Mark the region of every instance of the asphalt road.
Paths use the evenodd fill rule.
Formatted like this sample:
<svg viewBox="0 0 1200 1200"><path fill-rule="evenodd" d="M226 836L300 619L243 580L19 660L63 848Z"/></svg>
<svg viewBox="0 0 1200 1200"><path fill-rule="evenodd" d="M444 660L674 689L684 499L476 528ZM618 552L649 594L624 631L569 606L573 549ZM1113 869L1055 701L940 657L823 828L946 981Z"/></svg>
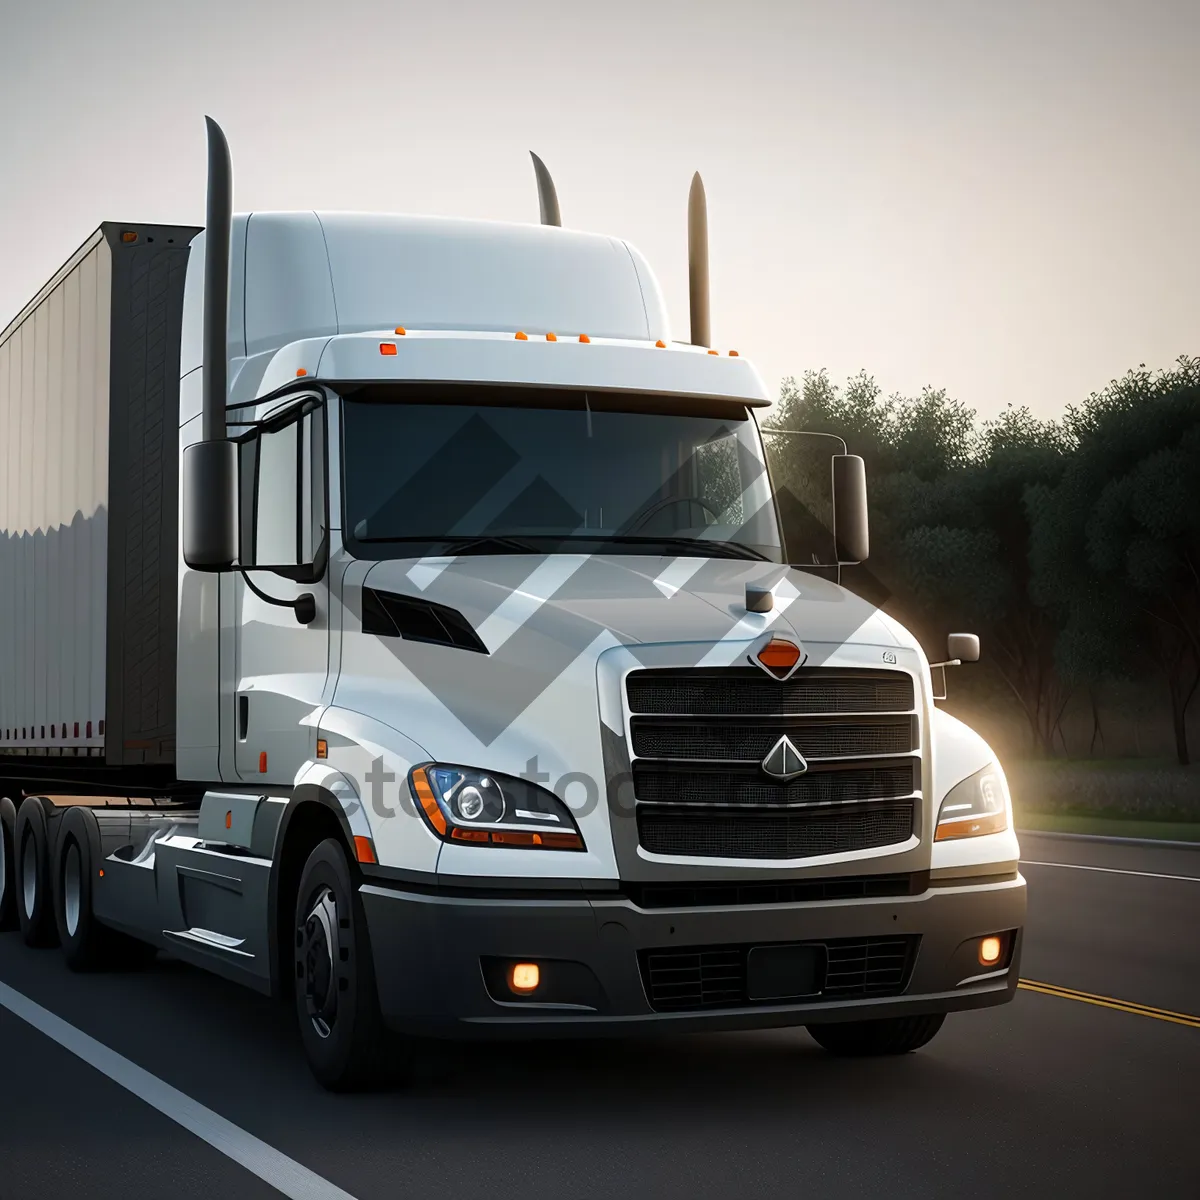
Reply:
<svg viewBox="0 0 1200 1200"><path fill-rule="evenodd" d="M915 1054L891 1060L843 1061L826 1056L803 1031L676 1037L669 1040L454 1048L427 1055L411 1091L335 1098L312 1083L287 1016L266 1000L191 968L165 960L134 974L72 976L56 951L32 951L6 935L0 939L0 981L309 1170L338 1188L359 1200L405 1196L498 1200L771 1197L1185 1197L1200 1197L1200 1028L1079 999L1022 990L1010 1006L951 1016L934 1042ZM0 1200L76 1197L260 1197L279 1192L0 1006ZM1200 883L1151 875L1200 877L1200 851L1121 846L1028 835L1021 840L1031 905L1022 977L1125 1002L1200 1015Z"/></svg>

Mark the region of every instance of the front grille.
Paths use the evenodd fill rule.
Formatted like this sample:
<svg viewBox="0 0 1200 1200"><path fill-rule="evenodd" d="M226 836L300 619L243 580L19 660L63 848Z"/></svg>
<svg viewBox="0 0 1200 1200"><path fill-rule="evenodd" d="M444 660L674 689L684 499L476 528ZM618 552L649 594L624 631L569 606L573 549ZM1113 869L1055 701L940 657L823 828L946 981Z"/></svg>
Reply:
<svg viewBox="0 0 1200 1200"><path fill-rule="evenodd" d="M801 858L881 847L906 841L913 832L920 785L920 737L913 679L904 672L803 667L794 678L780 682L754 666L710 669L644 669L631 672L626 680L634 795L640 844L649 851L666 855L766 859ZM804 758L806 771L785 782L768 774L761 765L784 734Z"/></svg>
<svg viewBox="0 0 1200 1200"><path fill-rule="evenodd" d="M672 909L806 903L850 899L886 898L921 894L928 885L928 872L898 874L798 879L785 881L709 881L693 883L670 883L626 884L625 893L636 906L645 909Z"/></svg>
<svg viewBox="0 0 1200 1200"><path fill-rule="evenodd" d="M639 842L650 853L681 856L768 859L797 859L887 846L907 840L913 832L914 804L909 801L841 808L771 810L637 806Z"/></svg>
<svg viewBox="0 0 1200 1200"><path fill-rule="evenodd" d="M914 706L913 679L904 672L821 669L802 670L786 682L772 679L756 667L696 669L648 669L631 672L626 682L630 711L649 714L718 715L746 715L909 712Z"/></svg>
<svg viewBox="0 0 1200 1200"><path fill-rule="evenodd" d="M899 764L841 769L813 770L787 782L774 781L756 766L681 769L673 765L636 762L633 768L634 790L639 801L654 804L670 804L780 807L837 805L910 796L917 788L917 759L910 759Z"/></svg>
<svg viewBox="0 0 1200 1200"><path fill-rule="evenodd" d="M760 763L784 733L806 759L840 758L911 753L915 748L915 720L909 716L891 720L867 719L856 723L828 722L798 725L776 720L760 720L753 724L702 724L653 721L638 716L632 722L633 753L638 757L680 760L727 760Z"/></svg>
<svg viewBox="0 0 1200 1200"><path fill-rule="evenodd" d="M717 1008L752 1006L747 993L747 960L751 944L647 950L639 955L643 984L651 1008L659 1012L697 1011ZM830 940L798 944L824 947L825 962L820 993L804 1003L861 997L899 995L905 990L919 939L915 935Z"/></svg>

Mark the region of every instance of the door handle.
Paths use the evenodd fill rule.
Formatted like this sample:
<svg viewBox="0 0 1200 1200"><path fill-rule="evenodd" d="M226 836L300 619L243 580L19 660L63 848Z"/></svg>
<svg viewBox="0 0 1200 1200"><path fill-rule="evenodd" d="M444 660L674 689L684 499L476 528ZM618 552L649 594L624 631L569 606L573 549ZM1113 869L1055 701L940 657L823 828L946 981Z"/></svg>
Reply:
<svg viewBox="0 0 1200 1200"><path fill-rule="evenodd" d="M239 740L245 741L248 735L249 695L241 694L238 698L238 734Z"/></svg>

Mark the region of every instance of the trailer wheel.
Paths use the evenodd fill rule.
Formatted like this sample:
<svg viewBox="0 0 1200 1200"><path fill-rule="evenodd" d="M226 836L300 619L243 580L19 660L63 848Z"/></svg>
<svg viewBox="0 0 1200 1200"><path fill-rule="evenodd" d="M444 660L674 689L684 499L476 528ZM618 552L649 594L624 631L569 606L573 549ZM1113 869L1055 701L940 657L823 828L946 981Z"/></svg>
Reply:
<svg viewBox="0 0 1200 1200"><path fill-rule="evenodd" d="M16 808L11 798L3 797L0 801L0 932L9 932L19 928L19 919L17 907L17 876L15 864L15 834Z"/></svg>
<svg viewBox="0 0 1200 1200"><path fill-rule="evenodd" d="M14 857L17 877L17 906L21 933L26 945L33 947L52 946L56 940L50 872L49 833L45 809L40 797L25 797L17 813Z"/></svg>
<svg viewBox="0 0 1200 1200"><path fill-rule="evenodd" d="M310 854L302 873L295 904L293 974L295 1003L301 1037L311 1070L319 1082L330 1091L352 1091L386 1083L404 1064L405 1052L383 1028L364 913L342 844L332 837L321 842Z"/></svg>
<svg viewBox="0 0 1200 1200"><path fill-rule="evenodd" d="M861 1021L809 1025L806 1030L824 1049L836 1055L857 1057L895 1055L909 1053L927 1044L939 1032L946 1015L941 1013Z"/></svg>

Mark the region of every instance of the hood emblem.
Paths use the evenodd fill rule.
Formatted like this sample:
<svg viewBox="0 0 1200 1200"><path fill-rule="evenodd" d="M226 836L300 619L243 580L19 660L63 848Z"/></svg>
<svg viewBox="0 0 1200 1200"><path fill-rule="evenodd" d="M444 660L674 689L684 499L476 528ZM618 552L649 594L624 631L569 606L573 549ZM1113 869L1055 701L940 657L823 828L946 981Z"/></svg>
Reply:
<svg viewBox="0 0 1200 1200"><path fill-rule="evenodd" d="M784 781L789 780L808 771L808 763L787 735L782 735L762 761L761 766L764 772L773 777Z"/></svg>

